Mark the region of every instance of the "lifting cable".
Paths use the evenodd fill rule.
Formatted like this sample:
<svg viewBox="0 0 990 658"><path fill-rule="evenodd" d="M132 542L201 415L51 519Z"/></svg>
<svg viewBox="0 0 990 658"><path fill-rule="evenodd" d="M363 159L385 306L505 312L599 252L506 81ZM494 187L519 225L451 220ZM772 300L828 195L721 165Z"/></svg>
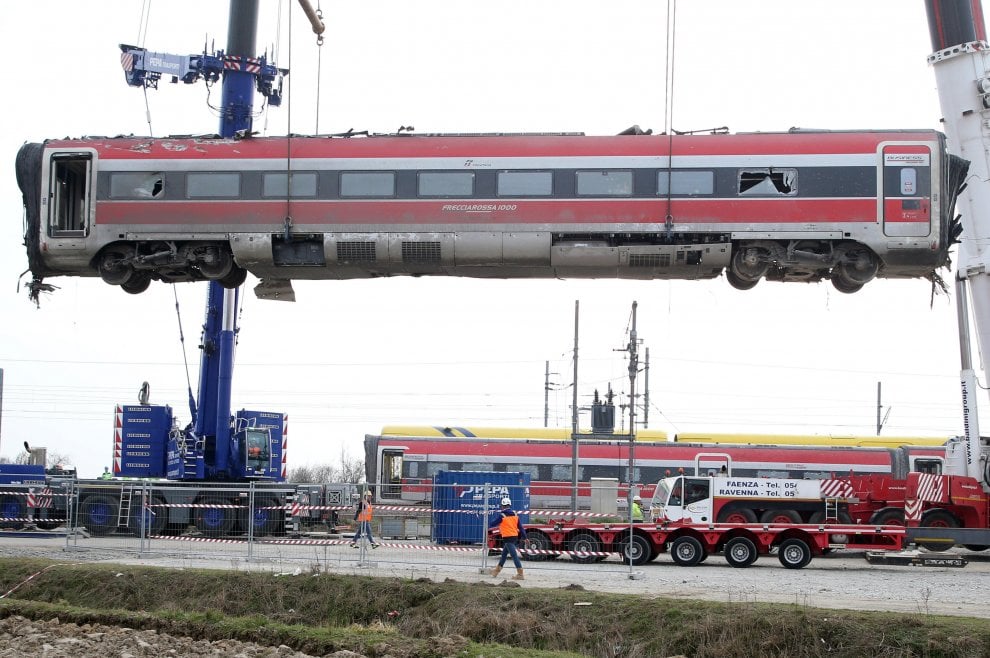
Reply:
<svg viewBox="0 0 990 658"><path fill-rule="evenodd" d="M179 335L187 382L187 386L190 398L193 399L193 395L191 385L191 380L189 372L189 367L186 350L180 312L180 307L177 294L176 283L173 282L172 285L179 331Z"/></svg>
<svg viewBox="0 0 990 658"><path fill-rule="evenodd" d="M292 226L291 209L291 187L292 169L291 152L292 132L291 128L292 106L292 95L293 85L291 77L288 81L288 90L286 96L287 127L286 132L286 184L285 215L283 224L284 238L288 242ZM292 72L292 53L293 49L292 30L292 5L290 1L288 16L288 71Z"/></svg>
<svg viewBox="0 0 990 658"><path fill-rule="evenodd" d="M145 0L142 4L141 16L139 20L138 34L136 42L139 47L143 48L146 40L150 16L151 4L151 0ZM153 132L150 107L148 99L147 88L147 84L144 84L143 91L146 114L146 119L149 129L149 137L153 137Z"/></svg>
<svg viewBox="0 0 990 658"><path fill-rule="evenodd" d="M667 237L671 238L673 221L672 210L673 131L672 122L674 91L674 68L676 17L676 0L668 0L667 5L665 71L665 97L664 120L664 131L667 135L668 145L667 187L666 202L666 211L664 224Z"/></svg>
<svg viewBox="0 0 990 658"><path fill-rule="evenodd" d="M319 136L319 122L320 104L321 82L322 48L324 41L322 31L317 33L317 63L316 86L316 99L315 108L316 112L315 121L315 134ZM315 16L322 25L323 17L321 6L318 0ZM314 31L317 29L314 26Z"/></svg>

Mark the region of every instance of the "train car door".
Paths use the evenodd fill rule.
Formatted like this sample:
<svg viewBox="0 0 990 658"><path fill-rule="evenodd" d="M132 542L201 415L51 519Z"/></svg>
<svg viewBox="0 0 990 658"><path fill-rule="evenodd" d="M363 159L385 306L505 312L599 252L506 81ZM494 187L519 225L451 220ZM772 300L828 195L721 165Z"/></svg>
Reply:
<svg viewBox="0 0 990 658"><path fill-rule="evenodd" d="M892 144L882 148L882 216L884 235L892 237L925 237L931 233L931 149L925 145Z"/></svg>
<svg viewBox="0 0 990 658"><path fill-rule="evenodd" d="M47 201L48 207L48 233L51 238L83 238L87 236L91 228L93 207L92 198L92 171L93 155L89 153L68 152L52 154L50 161Z"/></svg>

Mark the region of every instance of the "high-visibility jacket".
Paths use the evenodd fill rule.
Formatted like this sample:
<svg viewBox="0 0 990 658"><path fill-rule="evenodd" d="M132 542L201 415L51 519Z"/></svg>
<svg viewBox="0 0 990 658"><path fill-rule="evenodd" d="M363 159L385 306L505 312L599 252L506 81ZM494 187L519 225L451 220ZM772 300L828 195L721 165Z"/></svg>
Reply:
<svg viewBox="0 0 990 658"><path fill-rule="evenodd" d="M373 508L370 502L363 502L361 510L358 516L357 520L363 522L369 522L372 520Z"/></svg>
<svg viewBox="0 0 990 658"><path fill-rule="evenodd" d="M519 538L526 539L525 530L519 522L519 517L511 510L506 510L502 512L502 517L498 524L501 538Z"/></svg>

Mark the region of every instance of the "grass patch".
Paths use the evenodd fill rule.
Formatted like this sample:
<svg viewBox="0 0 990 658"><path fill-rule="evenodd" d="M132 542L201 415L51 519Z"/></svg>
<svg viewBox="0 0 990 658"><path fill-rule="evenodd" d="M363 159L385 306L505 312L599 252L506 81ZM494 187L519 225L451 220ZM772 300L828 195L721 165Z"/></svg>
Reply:
<svg viewBox="0 0 990 658"><path fill-rule="evenodd" d="M100 564L74 564L24 559L0 559L0 593L21 585L0 603L0 616L19 614L36 619L56 617L63 621L127 626L214 640L227 638L273 645L283 644L310 654L324 654L346 649L370 656L626 656L787 656L990 657L990 626L985 620L925 615L826 610L797 605L687 601L632 595L624 596L565 589L523 588L507 584L469 583L338 575L316 571L294 576L248 571L173 569Z"/></svg>

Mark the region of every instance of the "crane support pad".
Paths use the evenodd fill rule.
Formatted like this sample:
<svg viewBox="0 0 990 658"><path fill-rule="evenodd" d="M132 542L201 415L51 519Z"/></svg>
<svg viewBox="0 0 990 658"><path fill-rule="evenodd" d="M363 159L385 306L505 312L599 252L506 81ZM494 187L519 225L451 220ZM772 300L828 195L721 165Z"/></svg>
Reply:
<svg viewBox="0 0 990 658"><path fill-rule="evenodd" d="M895 553L868 551L865 558L870 564L891 565L941 567L952 567L961 568L966 566L969 562L965 558L957 555L939 555L908 553Z"/></svg>

